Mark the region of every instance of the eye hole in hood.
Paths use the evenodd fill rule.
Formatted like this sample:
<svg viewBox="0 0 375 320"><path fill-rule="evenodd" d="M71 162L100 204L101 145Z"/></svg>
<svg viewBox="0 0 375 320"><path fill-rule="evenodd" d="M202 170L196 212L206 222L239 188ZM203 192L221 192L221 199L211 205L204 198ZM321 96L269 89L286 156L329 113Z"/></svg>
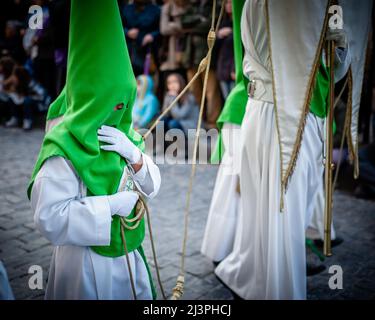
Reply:
<svg viewBox="0 0 375 320"><path fill-rule="evenodd" d="M124 108L124 103L120 103L118 104L114 107L114 109L115 111L120 110Z"/></svg>

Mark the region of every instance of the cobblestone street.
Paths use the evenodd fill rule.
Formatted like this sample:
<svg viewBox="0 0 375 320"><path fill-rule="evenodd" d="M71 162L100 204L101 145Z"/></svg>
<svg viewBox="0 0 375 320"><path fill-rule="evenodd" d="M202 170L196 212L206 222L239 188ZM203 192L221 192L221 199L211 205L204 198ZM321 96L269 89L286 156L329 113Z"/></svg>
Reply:
<svg viewBox="0 0 375 320"><path fill-rule="evenodd" d="M29 275L28 270L31 265L39 265L43 268L45 282L48 275L48 269L52 251L51 245L34 227L30 205L26 195L26 188L43 136L43 131L38 129L25 133L21 130L0 128L0 140L2 149L0 155L0 258L6 267L12 288L17 299L43 299L44 290L31 290L28 286ZM339 190L335 195L335 224L338 235L344 239L343 244L333 250L334 256L325 260L326 270L319 275L308 278L308 299L375 299L375 202L359 200ZM186 193L191 166L187 165L161 165L162 187L159 194L150 204L153 228L162 280L169 295L178 275L183 228L183 214ZM186 266L185 292L184 299L232 299L232 295L214 276L212 263L203 257L199 252L218 166L200 165L197 170L192 198ZM329 275L328 270L330 265L340 265L343 270L343 290L331 290L328 285ZM149 240L145 244L146 253L151 259ZM151 266L153 260L149 259Z"/></svg>

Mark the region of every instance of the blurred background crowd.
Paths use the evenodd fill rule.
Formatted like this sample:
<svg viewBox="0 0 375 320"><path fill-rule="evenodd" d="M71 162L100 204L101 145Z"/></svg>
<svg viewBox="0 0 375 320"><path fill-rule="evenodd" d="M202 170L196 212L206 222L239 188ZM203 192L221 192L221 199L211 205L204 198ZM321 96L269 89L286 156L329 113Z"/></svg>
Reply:
<svg viewBox="0 0 375 320"><path fill-rule="evenodd" d="M181 0L159 1L136 0L134 1L119 1L125 36L134 71L138 84L138 98L134 110L134 123L137 128L146 128L150 123L174 98L194 75L201 60L207 53L207 34L211 21L212 2L207 0ZM22 126L26 131L32 128L34 118L46 112L50 103L61 91L65 82L69 28L69 0L3 0L1 4L0 23L0 112L1 122L7 127ZM206 97L206 112L204 116L206 128L214 128L225 99L234 85L234 69L231 0L225 1L225 13L219 31L210 72ZM203 85L203 75L182 99L179 105L163 119L168 128L180 128L185 131L196 126ZM33 30L28 27L30 5L40 5L43 9L43 29Z"/></svg>
<svg viewBox="0 0 375 320"><path fill-rule="evenodd" d="M207 53L207 35L211 22L212 0L138 0L130 1L118 0L127 44L138 86L137 99L133 109L134 127L139 128L147 128L160 113L181 91L185 85L194 75L201 60ZM43 127L43 120L51 102L60 92L65 84L69 31L69 10L70 2L66 0L2 0L0 14L0 123L6 127L21 127L25 130L30 130L34 126ZM224 0L225 12L217 35L206 95L206 105L204 117L204 125L206 129L214 128L227 96L233 87L235 78L232 27L232 0ZM375 197L375 149L374 144L375 118L374 113L375 103L373 34L369 43L359 122L361 167L362 177L366 181L364 189L357 192L361 195ZM184 95L179 104L163 118L166 128L178 128L186 131L196 127L203 86L203 76L194 82L189 92ZM30 16L29 9L31 5L40 5L43 10L43 28L39 30L29 29L28 24ZM336 111L336 118L338 133L343 126L346 104L340 103ZM336 148L339 148L341 134L337 134Z"/></svg>

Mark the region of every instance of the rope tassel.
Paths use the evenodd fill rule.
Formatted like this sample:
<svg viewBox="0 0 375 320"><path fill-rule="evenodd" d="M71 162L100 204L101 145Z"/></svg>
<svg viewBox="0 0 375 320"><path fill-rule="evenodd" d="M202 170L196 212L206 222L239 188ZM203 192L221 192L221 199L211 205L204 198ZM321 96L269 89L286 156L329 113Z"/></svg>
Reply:
<svg viewBox="0 0 375 320"><path fill-rule="evenodd" d="M214 27L216 4L216 0L213 1L212 19L211 28L207 36L208 52L205 58L201 62L198 69L197 74L204 71L205 73L203 84L202 97L200 106L200 110L197 127L197 133L195 137L192 168L189 184L189 187L186 200L186 204L184 216L184 235L182 249L180 272L179 276L177 278L176 285L173 290L171 300L177 300L181 298L184 292L184 286L185 280L184 276L185 270L186 247L188 235L188 222L190 205L190 201L196 169L197 152L200 134L200 130L201 126L206 97L207 85L212 53L216 38L216 33L220 25L224 10L225 5L222 5L215 30Z"/></svg>
<svg viewBox="0 0 375 320"><path fill-rule="evenodd" d="M189 89L198 77L204 72L205 72L199 116L197 126L197 133L195 139L191 176L189 182L189 187L186 200L186 204L184 216L184 233L182 249L180 272L177 278L176 285L173 289L172 292L171 300L178 300L183 296L185 279L185 263L189 213L190 203L190 199L192 191L193 182L196 170L196 162L198 145L203 114L207 89L208 76L211 62L212 51L216 40L216 34L220 26L224 11L225 6L223 1L218 19L215 27L216 11L216 4L217 0L213 0L211 27L207 37L208 51L206 57L203 58L199 64L197 72L185 87L166 109L162 112L149 129L143 136L144 141L156 127L163 117L174 107L181 98ZM164 299L166 298L160 277L158 264L157 263L151 226L149 212L146 204L140 196L140 200L144 204L147 217L149 231L156 271L160 288ZM136 299L134 284L132 283L132 288L134 296ZM121 231L126 227L126 223L122 223ZM126 245L126 240L123 236L124 248ZM130 265L128 262L129 268L129 273L131 273ZM130 277L132 282L133 282L132 275ZM140 213L139 216L144 217ZM126 247L125 250L127 255Z"/></svg>
<svg viewBox="0 0 375 320"><path fill-rule="evenodd" d="M120 218L121 224L121 236L124 248L131 286L132 291L134 300L137 300L136 292L133 274L130 262L128 249L127 248L126 238L124 233L124 229L132 230L138 227L142 218L143 218L146 213L147 217L147 221L150 238L151 245L158 283L164 300L167 300L165 293L161 280L159 268L156 256L156 252L155 248L154 241L151 224L149 209L145 200L140 192L136 191L139 195L139 199L136 205L136 215L133 219L129 219L122 217ZM132 226L129 224L136 221L136 223Z"/></svg>
<svg viewBox="0 0 375 320"><path fill-rule="evenodd" d="M182 296L184 292L184 285L185 279L184 275L179 275L177 279L177 281L176 285L173 289L172 291L173 293L171 299L172 300L179 300Z"/></svg>

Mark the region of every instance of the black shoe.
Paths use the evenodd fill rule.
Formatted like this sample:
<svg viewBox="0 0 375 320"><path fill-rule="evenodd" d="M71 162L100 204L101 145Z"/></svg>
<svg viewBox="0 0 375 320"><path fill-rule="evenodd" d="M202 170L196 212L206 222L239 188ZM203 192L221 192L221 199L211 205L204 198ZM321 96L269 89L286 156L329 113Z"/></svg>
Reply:
<svg viewBox="0 0 375 320"><path fill-rule="evenodd" d="M358 198L368 200L374 200L375 198L375 193L374 188L364 184L361 184L355 189L354 194L356 198Z"/></svg>
<svg viewBox="0 0 375 320"><path fill-rule="evenodd" d="M343 238L337 237L333 240L331 240L331 246L332 248L337 246L341 244L345 240L341 239ZM324 241L320 239L315 239L314 242L315 246L319 248L320 249L322 249L324 245Z"/></svg>
<svg viewBox="0 0 375 320"><path fill-rule="evenodd" d="M317 265L310 264L308 263L306 267L306 270L307 276L312 276L320 273L324 271L326 268L323 264Z"/></svg>
<svg viewBox="0 0 375 320"><path fill-rule="evenodd" d="M215 268L222 262L220 261L214 261L212 262Z"/></svg>
<svg viewBox="0 0 375 320"><path fill-rule="evenodd" d="M239 296L224 283L215 273L215 276L220 283L228 290L230 291L232 295L234 300L246 300L244 299Z"/></svg>

